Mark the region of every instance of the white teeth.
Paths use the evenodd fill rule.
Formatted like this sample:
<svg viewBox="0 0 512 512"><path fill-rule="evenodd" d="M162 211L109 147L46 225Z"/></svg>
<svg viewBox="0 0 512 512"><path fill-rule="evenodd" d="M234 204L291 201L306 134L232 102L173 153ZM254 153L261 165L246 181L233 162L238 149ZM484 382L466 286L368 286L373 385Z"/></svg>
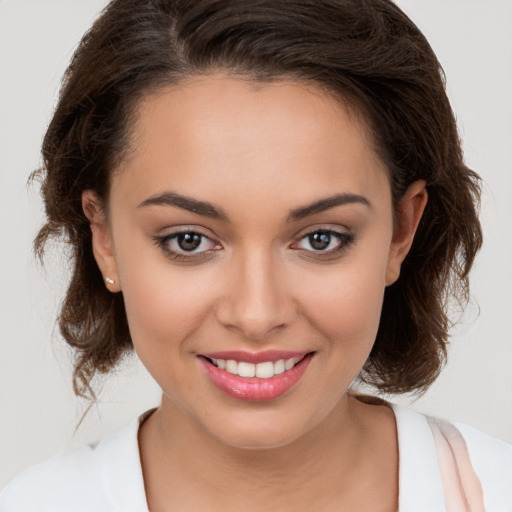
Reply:
<svg viewBox="0 0 512 512"><path fill-rule="evenodd" d="M232 360L227 360L226 362L226 366L225 368L227 372L237 375L238 373L238 364L236 361Z"/></svg>
<svg viewBox="0 0 512 512"><path fill-rule="evenodd" d="M295 361L294 358L290 358L285 361L285 370L290 370L295 365Z"/></svg>
<svg viewBox="0 0 512 512"><path fill-rule="evenodd" d="M254 364L245 362L239 362L238 365L238 375L242 377L254 377L256 374L256 367Z"/></svg>
<svg viewBox="0 0 512 512"><path fill-rule="evenodd" d="M274 372L276 375L279 374L283 373L285 370L285 361L283 360L279 360L274 363Z"/></svg>
<svg viewBox="0 0 512 512"><path fill-rule="evenodd" d="M282 374L286 371L291 369L304 358L302 357L288 358L287 360L281 359L274 362L269 361L256 364L245 362L240 362L233 360L211 359L212 363L220 369L227 371L229 373L243 377L255 377L263 379L268 379L276 375Z"/></svg>
<svg viewBox="0 0 512 512"><path fill-rule="evenodd" d="M273 377L275 373L274 367L274 363L270 362L265 362L261 363L258 363L255 368L255 373L256 377L261 378L267 379Z"/></svg>

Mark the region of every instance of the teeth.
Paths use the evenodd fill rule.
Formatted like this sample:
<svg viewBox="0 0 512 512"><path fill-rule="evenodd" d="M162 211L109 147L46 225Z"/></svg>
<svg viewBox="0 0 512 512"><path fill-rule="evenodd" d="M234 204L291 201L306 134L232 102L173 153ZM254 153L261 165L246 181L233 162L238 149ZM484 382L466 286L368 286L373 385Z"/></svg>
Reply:
<svg viewBox="0 0 512 512"><path fill-rule="evenodd" d="M232 360L227 360L226 363L226 371L232 374L238 374L238 364L236 361Z"/></svg>
<svg viewBox="0 0 512 512"><path fill-rule="evenodd" d="M258 363L255 367L255 373L256 377L261 378L267 379L273 377L275 373L274 367L274 363L270 362L264 362L262 363Z"/></svg>
<svg viewBox="0 0 512 512"><path fill-rule="evenodd" d="M280 374L284 372L285 370L285 361L283 360L279 360L274 363L274 373L276 374Z"/></svg>
<svg viewBox="0 0 512 512"><path fill-rule="evenodd" d="M245 362L239 362L238 365L238 375L242 377L254 377L256 374L256 366L253 364Z"/></svg>
<svg viewBox="0 0 512 512"><path fill-rule="evenodd" d="M285 360L285 370L289 370L293 367L295 363L293 358L292 358Z"/></svg>
<svg viewBox="0 0 512 512"><path fill-rule="evenodd" d="M229 373L243 377L255 377L264 379L268 379L276 375L282 374L286 371L292 369L296 364L302 360L302 356L285 360L281 359L275 362L269 361L256 364L245 362L239 362L232 360L212 359L213 364L219 368L228 372Z"/></svg>

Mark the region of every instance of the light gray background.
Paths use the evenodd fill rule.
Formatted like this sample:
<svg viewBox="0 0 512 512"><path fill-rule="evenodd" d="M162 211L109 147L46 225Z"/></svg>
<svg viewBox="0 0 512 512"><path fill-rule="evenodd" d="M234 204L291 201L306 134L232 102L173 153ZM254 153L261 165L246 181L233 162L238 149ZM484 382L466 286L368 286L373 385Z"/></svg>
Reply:
<svg viewBox="0 0 512 512"><path fill-rule="evenodd" d="M95 440L123 426L146 409L159 403L158 387L134 359L108 380L97 404L75 434L74 429L86 405L73 397L70 381L71 355L58 336L54 320L65 286L68 265L58 246L50 255L44 271L31 256L31 241L43 219L37 186L26 188L27 175L40 164L39 147L55 101L59 80L79 38L106 1L100 0L0 0L0 489L17 471L47 458L69 445ZM512 443L512 337L509 323L512 316L512 60L512 0L399 0L399 4L426 34L446 70L449 94L457 115L468 163L481 172L485 182L482 213L485 232L485 247L479 257L472 280L474 301L454 335L448 366L430 391L412 406L416 409L468 423ZM407 403L407 397L396 401Z"/></svg>

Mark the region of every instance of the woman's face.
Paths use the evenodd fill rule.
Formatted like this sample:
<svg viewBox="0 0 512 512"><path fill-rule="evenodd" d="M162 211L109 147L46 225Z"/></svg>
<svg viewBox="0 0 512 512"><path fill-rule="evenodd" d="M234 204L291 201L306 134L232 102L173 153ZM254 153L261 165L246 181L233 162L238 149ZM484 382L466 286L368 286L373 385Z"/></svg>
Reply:
<svg viewBox="0 0 512 512"><path fill-rule="evenodd" d="M362 367L375 341L385 286L395 280L417 221L402 223L409 232L394 231L390 186L386 171L372 149L369 133L359 118L324 93L308 86L286 81L260 85L217 75L194 80L152 95L142 101L131 137L131 151L112 179L108 225L98 213L92 223L95 253L103 274L117 281L110 289L123 291L130 331L137 354L163 390L163 408L174 409L174 414L224 443L242 447L272 447L291 442L333 416L337 405L344 403L347 389ZM413 215L424 197L419 193L410 195ZM86 191L84 201L86 210L95 197Z"/></svg>

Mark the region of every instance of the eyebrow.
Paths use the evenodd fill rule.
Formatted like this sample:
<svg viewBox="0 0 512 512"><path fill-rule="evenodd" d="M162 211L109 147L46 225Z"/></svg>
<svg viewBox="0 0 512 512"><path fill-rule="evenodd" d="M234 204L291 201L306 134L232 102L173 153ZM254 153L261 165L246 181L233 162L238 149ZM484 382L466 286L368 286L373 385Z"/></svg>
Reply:
<svg viewBox="0 0 512 512"><path fill-rule="evenodd" d="M337 194L317 201L309 205L292 210L287 218L287 222L297 221L309 216L322 212L335 207L348 204L359 203L371 208L371 203L364 196L348 193L343 193L341 194Z"/></svg>
<svg viewBox="0 0 512 512"><path fill-rule="evenodd" d="M152 196L140 203L138 207L144 207L158 205L166 205L180 208L202 216L208 217L225 221L229 220L226 214L219 208L208 202L195 199L170 191ZM292 210L287 218L287 222L293 222L338 206L356 203L362 204L371 208L370 202L363 196L347 193L341 193L314 202L314 203L301 207Z"/></svg>
<svg viewBox="0 0 512 512"><path fill-rule="evenodd" d="M227 217L223 211L210 203L184 196L174 192L164 192L164 193L152 196L142 202L138 207L143 207L157 205L165 205L177 207L199 215L222 220L227 220Z"/></svg>

